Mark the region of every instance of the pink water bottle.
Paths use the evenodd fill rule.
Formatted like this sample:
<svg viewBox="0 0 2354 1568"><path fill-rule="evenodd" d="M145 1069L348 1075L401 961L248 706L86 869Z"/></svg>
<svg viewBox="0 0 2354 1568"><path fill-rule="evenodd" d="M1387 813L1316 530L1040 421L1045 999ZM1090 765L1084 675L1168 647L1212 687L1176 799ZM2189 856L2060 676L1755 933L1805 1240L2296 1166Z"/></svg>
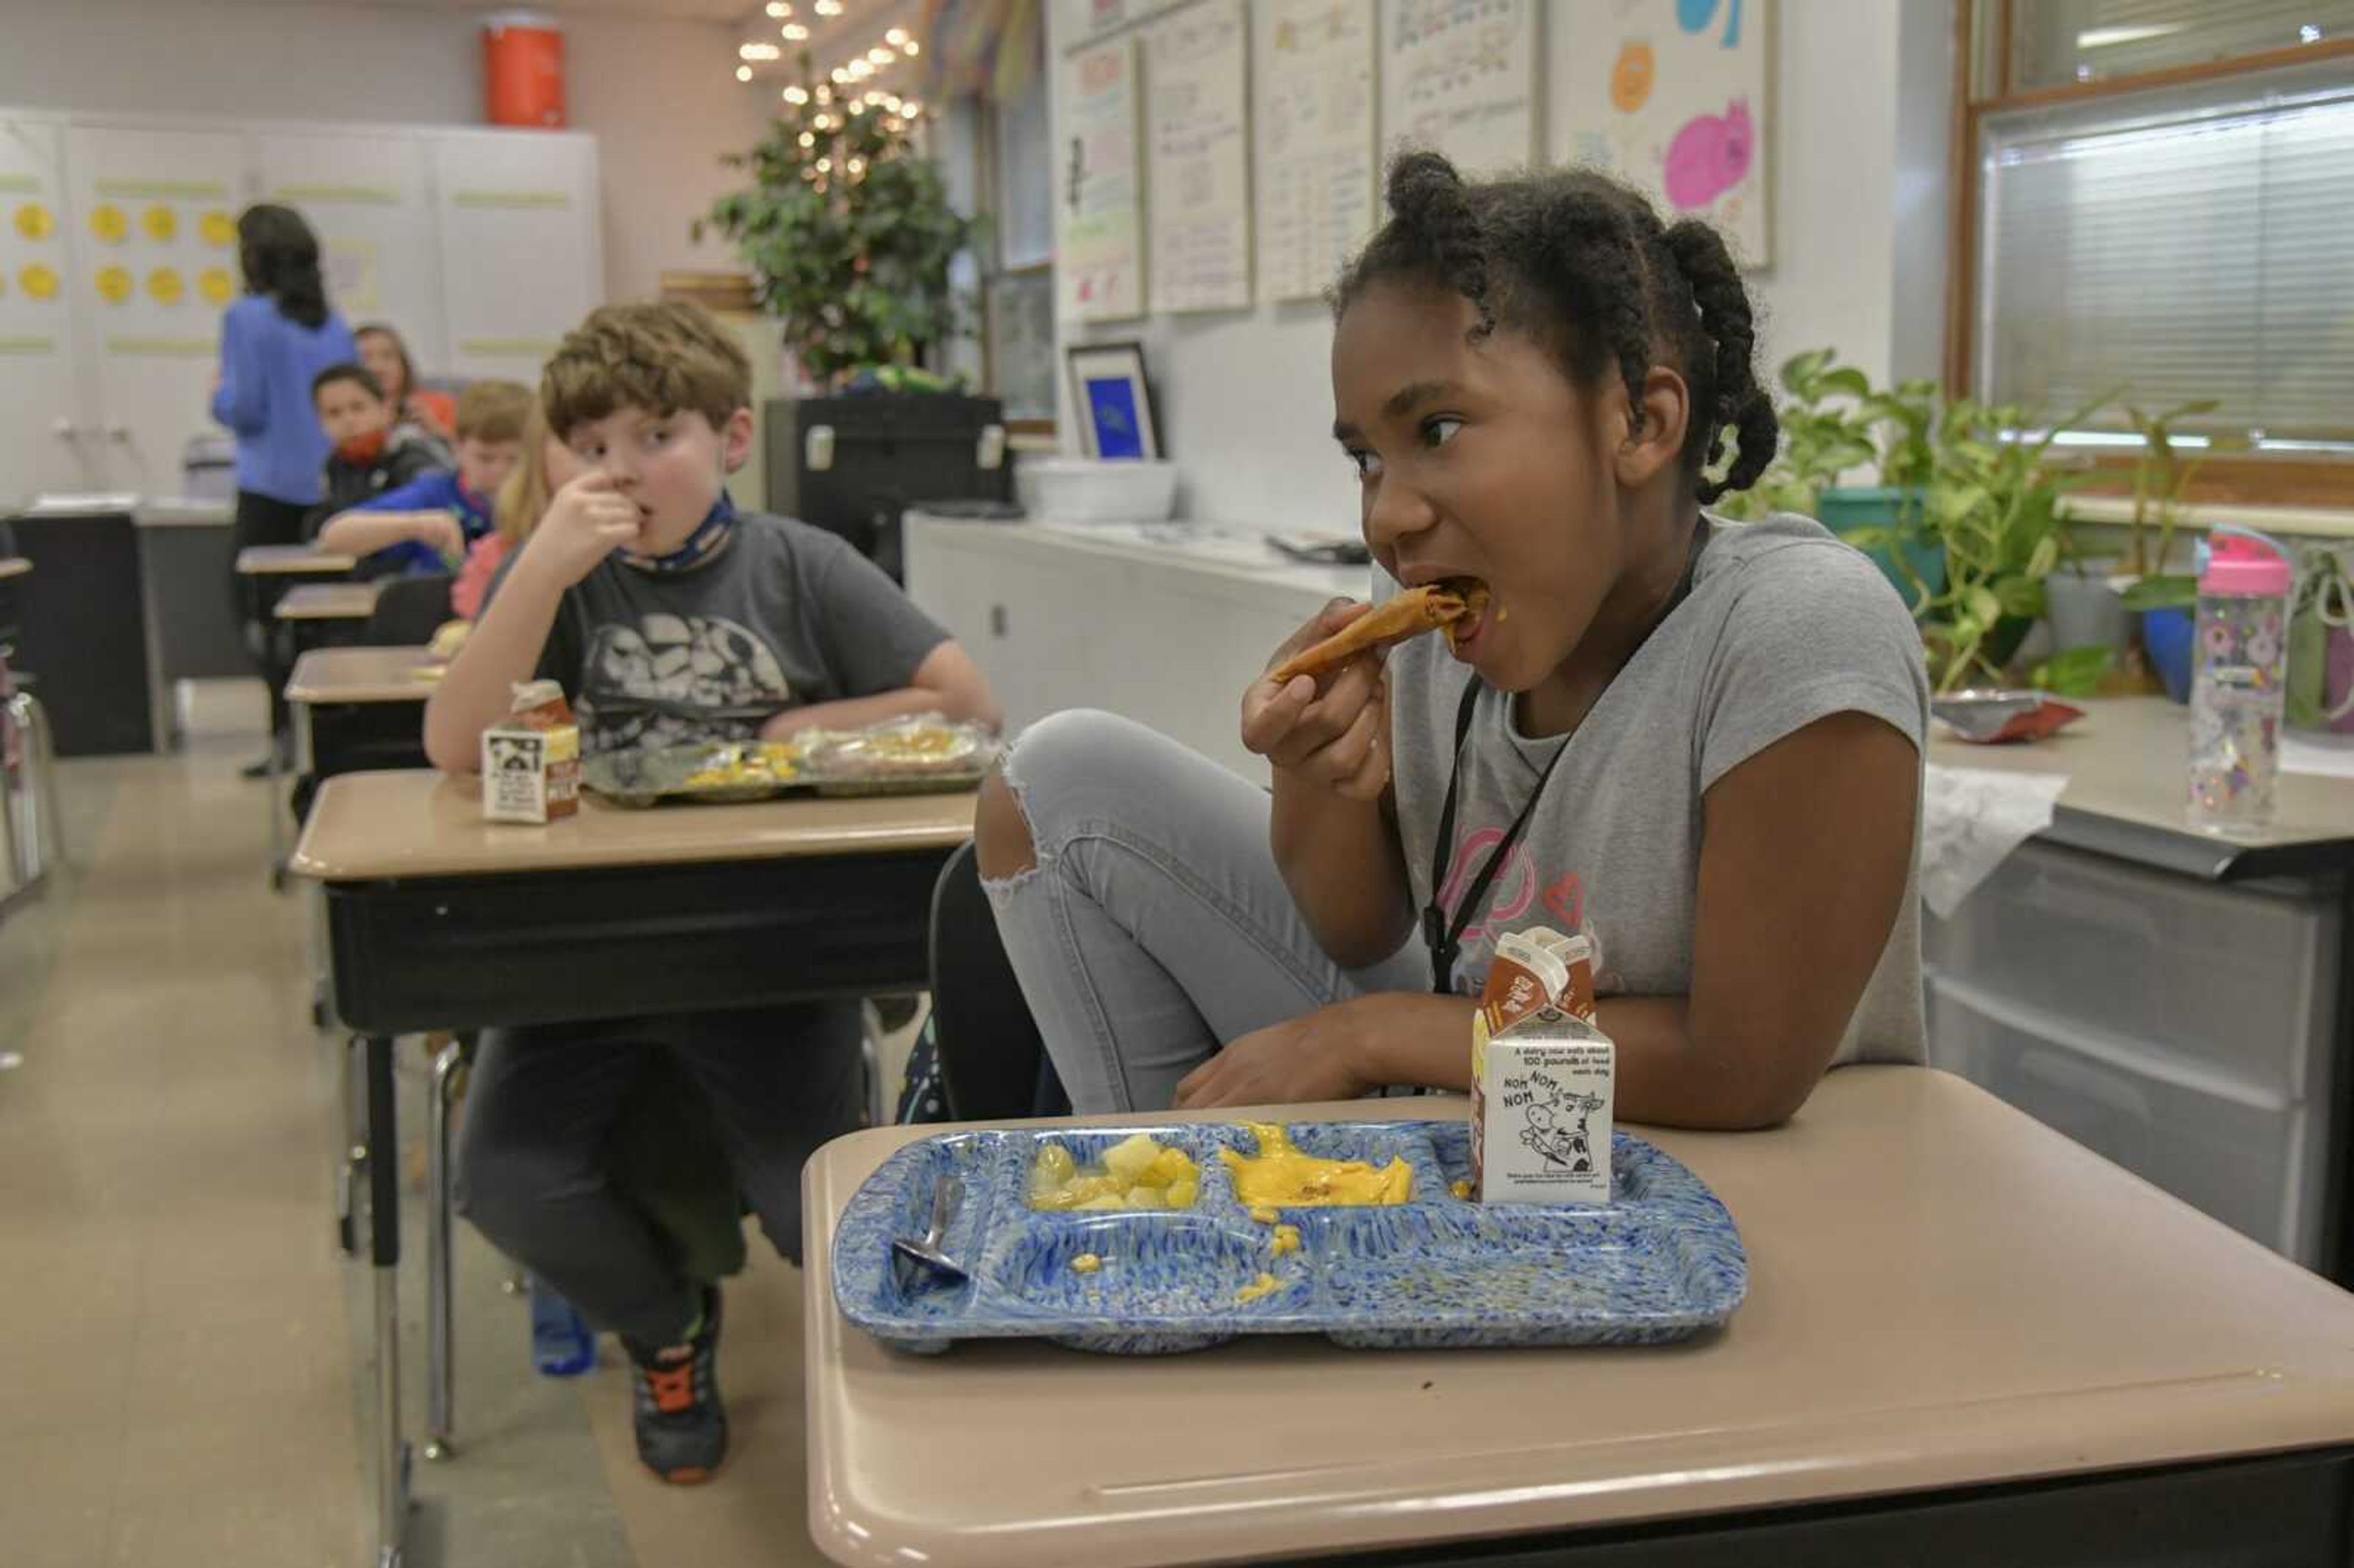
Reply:
<svg viewBox="0 0 2354 1568"><path fill-rule="evenodd" d="M2285 706L2289 604L2294 575L2287 551L2276 542L2251 530L2218 526L2207 567L2200 577L2190 715L2190 809L2194 825L2221 832L2257 829L2273 820Z"/></svg>

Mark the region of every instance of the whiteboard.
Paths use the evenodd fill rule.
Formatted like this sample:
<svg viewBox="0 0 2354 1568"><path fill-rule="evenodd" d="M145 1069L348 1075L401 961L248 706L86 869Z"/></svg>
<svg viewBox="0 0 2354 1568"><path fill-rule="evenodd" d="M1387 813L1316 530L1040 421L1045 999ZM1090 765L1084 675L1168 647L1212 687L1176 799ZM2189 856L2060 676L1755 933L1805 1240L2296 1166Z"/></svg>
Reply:
<svg viewBox="0 0 2354 1568"><path fill-rule="evenodd" d="M1145 259L1142 247L1141 110L1137 39L1129 34L1070 54L1064 66L1069 129L1062 162L1066 172L1058 214L1059 238L1057 269L1061 317L1079 321L1112 320L1142 315L1145 303Z"/></svg>
<svg viewBox="0 0 2354 1568"><path fill-rule="evenodd" d="M1561 7L1549 41L1553 114L1550 151L1555 161L1599 167L1646 191L1668 217L1703 217L1723 230L1742 265L1761 268L1771 260L1770 196L1772 0L1617 0L1613 5Z"/></svg>
<svg viewBox="0 0 2354 1568"><path fill-rule="evenodd" d="M84 340L109 440L110 481L119 488L154 493L176 491L186 440L210 426L206 412L217 367L218 331L224 309L241 292L235 221L249 189L245 137L239 132L79 122L66 129L65 152L76 263L69 287L80 296L91 329Z"/></svg>
<svg viewBox="0 0 2354 1568"><path fill-rule="evenodd" d="M1149 265L1150 307L1157 312L1247 308L1251 302L1251 245L1247 93L1247 29L1243 0L1204 0L1157 26L1147 36L1145 65Z"/></svg>
<svg viewBox="0 0 2354 1568"><path fill-rule="evenodd" d="M1435 150L1447 154L1465 175L1490 175L1524 166L1536 156L1537 35L1533 0L1384 0L1381 73L1383 143L1393 152L1405 145Z"/></svg>
<svg viewBox="0 0 2354 1568"><path fill-rule="evenodd" d="M55 125L37 121L0 119L0 506L43 491L97 489L101 479L84 464L88 397L82 383L70 250L70 214L59 171L59 138Z"/></svg>
<svg viewBox="0 0 2354 1568"><path fill-rule="evenodd" d="M1257 0L1252 48L1254 129L1257 165L1254 193L1259 291L1263 298L1287 302L1318 297L1372 232L1377 218L1375 99L1376 44L1373 10L1361 0Z"/></svg>
<svg viewBox="0 0 2354 1568"><path fill-rule="evenodd" d="M257 160L263 198L298 209L318 235L330 300L351 325L387 322L400 334L422 374L439 374L449 362L442 321L440 257L436 240L426 148L422 141L346 132L270 130L258 134Z"/></svg>
<svg viewBox="0 0 2354 1568"><path fill-rule="evenodd" d="M512 132L442 132L432 135L431 147L450 371L461 377L505 377L535 387L542 364L601 295L597 172L594 142L580 137L525 138Z"/></svg>

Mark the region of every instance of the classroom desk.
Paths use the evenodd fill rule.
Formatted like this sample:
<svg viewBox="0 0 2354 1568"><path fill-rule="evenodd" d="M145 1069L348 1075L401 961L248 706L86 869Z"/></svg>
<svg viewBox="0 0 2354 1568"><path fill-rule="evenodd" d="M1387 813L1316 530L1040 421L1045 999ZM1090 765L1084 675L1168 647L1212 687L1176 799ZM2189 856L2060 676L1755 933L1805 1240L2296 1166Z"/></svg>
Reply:
<svg viewBox="0 0 2354 1568"><path fill-rule="evenodd" d="M316 780L362 769L419 768L428 766L422 744L422 707L436 687L435 677L443 667L425 647L324 647L302 653L283 693L294 714L297 765Z"/></svg>
<svg viewBox="0 0 2354 1568"><path fill-rule="evenodd" d="M350 635L366 622L382 590L382 582L327 582L302 581L279 592L270 611L276 625L271 634L282 667L292 671L309 654L331 640ZM273 744L267 758L270 873L272 887L282 891L285 882L284 834L281 812L286 806L285 772L278 747ZM249 581L292 575L297 557L289 556L284 568L274 573L257 573ZM321 564L348 559L304 551L304 555ZM287 692L292 720L298 730L303 721ZM407 765L423 766L420 739L418 754ZM302 746L298 736L295 745L299 756Z"/></svg>
<svg viewBox="0 0 2354 1568"><path fill-rule="evenodd" d="M311 622L328 621L364 621L372 614L382 588L381 582L304 583L290 588L275 602L274 616L280 621Z"/></svg>
<svg viewBox="0 0 2354 1568"><path fill-rule="evenodd" d="M143 592L157 667L167 688L188 680L245 677L252 672L240 623L243 593L224 594L224 583L236 583L234 504L228 498L143 495L133 509L140 552Z"/></svg>
<svg viewBox="0 0 2354 1568"><path fill-rule="evenodd" d="M845 1323L833 1305L830 1237L844 1203L890 1151L938 1128L887 1128L836 1139L807 1167L805 1307L810 1513L816 1544L840 1563L1089 1564L1097 1568L1277 1559L1367 1563L2344 1563L2354 1542L2354 1298L2179 1203L1961 1080L1930 1069L1879 1066L1833 1071L1792 1123L1766 1134L1641 1131L1711 1183L1740 1225L1751 1266L1751 1294L1725 1328L1675 1348L1374 1352L1277 1336L1169 1359L1100 1357L1026 1341L960 1344L930 1358L893 1353ZM1309 1119L1462 1115L1461 1100L1352 1102L1247 1114Z"/></svg>
<svg viewBox="0 0 2354 1568"><path fill-rule="evenodd" d="M15 609L16 669L35 678L55 728L56 748L61 757L150 754L168 748L172 716L156 666L154 643L143 612L139 545L131 510L136 497L111 494L43 495L20 511L0 516L6 554L30 560L40 571L40 593L20 596Z"/></svg>
<svg viewBox="0 0 2354 1568"><path fill-rule="evenodd" d="M323 785L291 864L294 874L323 884L335 1012L365 1051L366 1179L381 1416L376 1444L379 1547L398 1552L408 1470L398 1403L396 1277L400 1255L391 1039L399 1033L533 1024L891 992L928 984L928 926L932 888L949 853L970 836L971 793L627 810L586 795L578 817L543 827L483 822L474 784L421 771L347 773Z"/></svg>

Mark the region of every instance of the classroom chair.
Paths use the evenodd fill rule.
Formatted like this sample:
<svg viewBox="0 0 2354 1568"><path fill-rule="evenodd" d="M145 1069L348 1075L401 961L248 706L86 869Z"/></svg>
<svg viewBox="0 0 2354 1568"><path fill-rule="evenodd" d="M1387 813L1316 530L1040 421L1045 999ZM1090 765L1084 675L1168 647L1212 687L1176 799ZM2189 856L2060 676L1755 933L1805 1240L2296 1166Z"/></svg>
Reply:
<svg viewBox="0 0 2354 1568"><path fill-rule="evenodd" d="M981 884L970 842L951 855L936 884L929 923L933 1022L939 1071L950 1118L957 1120L994 1120L1068 1114L1070 1106L1000 939L991 906Z"/></svg>
<svg viewBox="0 0 2354 1568"><path fill-rule="evenodd" d="M384 585L359 641L366 646L405 647L429 643L440 627L452 619L451 597L454 577L445 574L392 578Z"/></svg>
<svg viewBox="0 0 2354 1568"><path fill-rule="evenodd" d="M0 851L12 875L5 892L7 901L37 886L52 863L65 863L65 841L53 737L45 708L29 690L30 677L13 674L8 664L14 647L0 639Z"/></svg>

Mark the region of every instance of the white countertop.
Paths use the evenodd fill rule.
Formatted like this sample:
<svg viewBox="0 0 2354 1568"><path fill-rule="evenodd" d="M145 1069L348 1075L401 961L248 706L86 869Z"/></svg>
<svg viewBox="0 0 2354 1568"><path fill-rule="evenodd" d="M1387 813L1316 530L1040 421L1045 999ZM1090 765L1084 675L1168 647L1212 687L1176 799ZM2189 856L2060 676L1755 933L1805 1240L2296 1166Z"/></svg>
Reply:
<svg viewBox="0 0 2354 1568"><path fill-rule="evenodd" d="M1321 567L1297 562L1278 552L1260 533L1211 523L1187 522L1074 524L1038 519L1014 523L986 523L931 517L918 511L909 514L929 525L1003 531L1032 544L1162 565L1176 565L1220 577L1326 597L1366 598L1374 569L1368 567Z"/></svg>
<svg viewBox="0 0 2354 1568"><path fill-rule="evenodd" d="M180 496L148 496L140 498L133 512L134 521L139 527L227 526L234 523L234 502L225 499Z"/></svg>

